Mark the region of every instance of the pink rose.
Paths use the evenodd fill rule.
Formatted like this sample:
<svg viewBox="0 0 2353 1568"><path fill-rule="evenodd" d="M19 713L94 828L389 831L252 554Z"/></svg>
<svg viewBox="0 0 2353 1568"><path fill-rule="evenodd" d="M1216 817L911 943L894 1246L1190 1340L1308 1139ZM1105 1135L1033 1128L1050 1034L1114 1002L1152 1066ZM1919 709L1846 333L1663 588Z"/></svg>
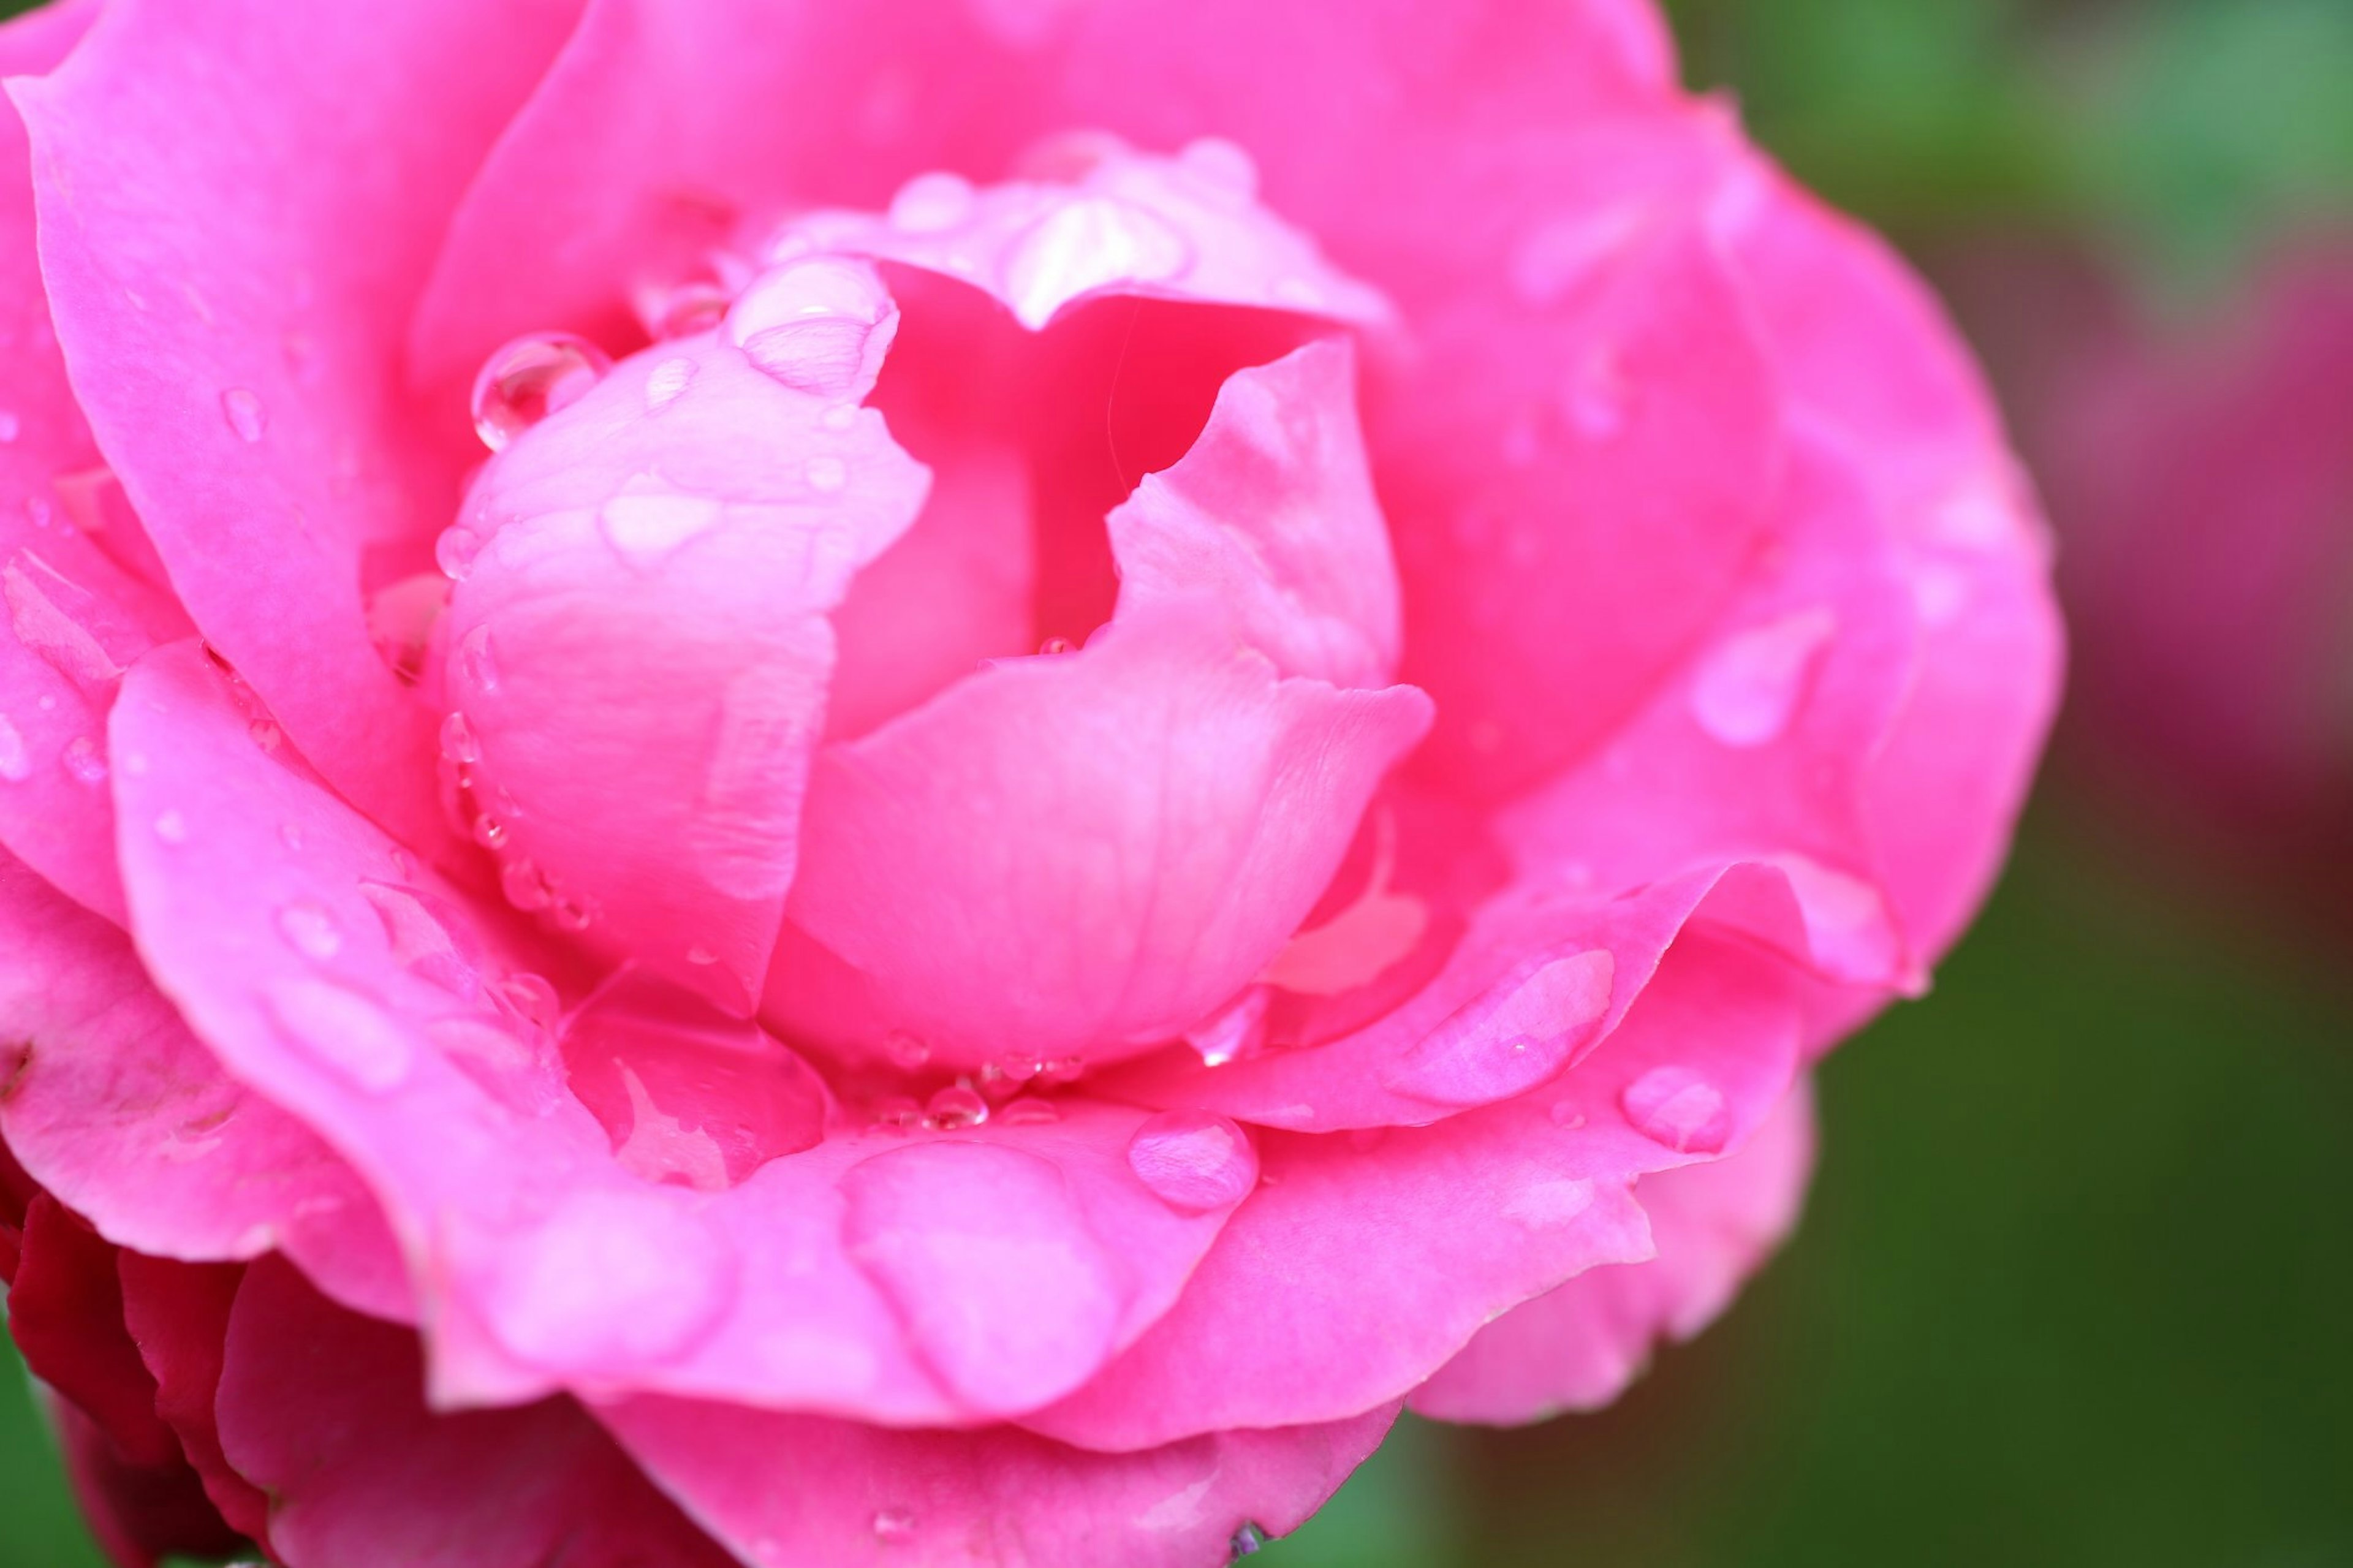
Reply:
<svg viewBox="0 0 2353 1568"><path fill-rule="evenodd" d="M2070 725L2112 797L2157 813L2172 847L2200 834L2295 876L2315 876L2318 909L2341 910L2343 868L2353 851L2353 247L2314 244L2265 268L2189 331L2161 332L2122 309L2046 373L2048 411L2032 430L2068 545L2063 579L2082 636L2082 684Z"/></svg>
<svg viewBox="0 0 2353 1568"><path fill-rule="evenodd" d="M131 0L43 12L0 33L32 176L6 196L0 783L0 1128L25 1172L16 1322L125 1558L233 1529L290 1564L604 1563L1212 1564L1298 1524L1410 1404L1447 1419L1511 1422L1609 1399L1660 1335L1695 1332L1791 1221L1810 1156L1806 1064L1889 998L1917 993L1991 879L2052 705L2059 658L2039 526L1974 373L1906 271L1746 146L1725 106L1677 92L1664 30L1645 0L1337 6L1296 0L608 0L342 6Z"/></svg>

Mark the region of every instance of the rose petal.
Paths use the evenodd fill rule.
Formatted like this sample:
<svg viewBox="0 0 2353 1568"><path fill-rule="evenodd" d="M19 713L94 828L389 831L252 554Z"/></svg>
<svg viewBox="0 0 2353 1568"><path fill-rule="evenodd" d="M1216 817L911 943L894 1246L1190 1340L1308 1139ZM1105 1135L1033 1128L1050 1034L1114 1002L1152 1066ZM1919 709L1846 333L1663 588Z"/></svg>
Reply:
<svg viewBox="0 0 2353 1568"><path fill-rule="evenodd" d="M1517 1308L1488 1325L1410 1398L1416 1412L1442 1420L1508 1426L1604 1406L1616 1399L1646 1365L1655 1342L1694 1338L1726 1308L1747 1275L1782 1241L1796 1221L1812 1163L1813 1127L1809 1096L1801 1088L1764 1121L1746 1145L1718 1160L1658 1173L1641 1179L1635 1194L1648 1217L1658 1255L1647 1262L1597 1268Z"/></svg>
<svg viewBox="0 0 2353 1568"><path fill-rule="evenodd" d="M435 423L418 418L386 379L440 226L494 134L544 67L570 17L563 0L534 0L486 20L477 7L445 2L404 7L361 30L331 11L135 3L116 8L52 77L10 84L31 135L43 271L67 361L98 441L205 637L254 681L295 741L349 795L422 843L439 832L432 808L431 729L369 641L362 590L422 567L434 524L448 513L467 440L454 405ZM435 112L414 113L416 83L434 82Z"/></svg>
<svg viewBox="0 0 2353 1568"><path fill-rule="evenodd" d="M231 1309L246 1271L235 1265L188 1265L123 1250L119 1257L125 1324L156 1384L155 1409L173 1432L224 1521L238 1533L268 1546L268 1499L229 1463L221 1447L216 1405Z"/></svg>
<svg viewBox="0 0 2353 1568"><path fill-rule="evenodd" d="M1020 1562L1029 1568L1084 1568L1113 1563L1135 1568L1188 1568L1219 1560L1245 1524L1277 1536L1301 1524L1377 1445L1393 1417L1393 1405L1329 1425L1284 1430L1221 1432L1142 1452L1111 1455L1077 1451L1015 1429L950 1433L893 1431L811 1417L641 1398L598 1411L600 1416L665 1490L748 1563L769 1568L810 1563L883 1565L907 1560L962 1568Z"/></svg>

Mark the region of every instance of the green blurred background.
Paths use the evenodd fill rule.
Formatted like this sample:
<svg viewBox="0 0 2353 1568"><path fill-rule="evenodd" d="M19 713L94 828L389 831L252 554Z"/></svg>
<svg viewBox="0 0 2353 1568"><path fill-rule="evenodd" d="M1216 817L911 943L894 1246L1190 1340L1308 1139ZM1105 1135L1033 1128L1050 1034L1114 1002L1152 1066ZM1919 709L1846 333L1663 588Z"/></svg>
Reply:
<svg viewBox="0 0 2353 1568"><path fill-rule="evenodd" d="M1321 1517L1258 1560L1278 1568L2054 1563L2319 1568L2353 1560L2353 989L2340 927L2320 936L2251 880L2168 866L2060 766L2040 790L2008 880L1926 1002L1903 1007L1831 1058L1821 1079L1825 1156L1802 1232L1722 1323L1694 1345L1672 1350L1613 1411L1506 1434L1407 1423ZM2353 214L2353 0L1690 0L1674 7L1692 81L1736 92L1756 134L1820 192L1886 228L1931 264L1975 237L2054 233L2108 259L2147 300L2189 313L2280 235ZM15 1373L0 1391L0 1564L56 1568L98 1563Z"/></svg>

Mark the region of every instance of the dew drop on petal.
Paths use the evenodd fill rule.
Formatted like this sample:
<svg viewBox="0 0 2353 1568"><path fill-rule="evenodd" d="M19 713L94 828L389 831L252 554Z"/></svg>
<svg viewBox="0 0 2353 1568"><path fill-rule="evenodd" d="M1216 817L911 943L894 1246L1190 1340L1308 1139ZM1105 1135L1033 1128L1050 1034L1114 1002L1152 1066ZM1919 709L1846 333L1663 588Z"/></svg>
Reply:
<svg viewBox="0 0 2353 1568"><path fill-rule="evenodd" d="M460 639L456 651L456 667L459 676L481 693L494 693L500 689L500 673L489 626L480 624Z"/></svg>
<svg viewBox="0 0 2353 1568"><path fill-rule="evenodd" d="M907 233L931 233L955 227L972 216L977 200L974 186L967 179L950 172L937 171L916 175L899 189L887 210L891 226Z"/></svg>
<svg viewBox="0 0 2353 1568"><path fill-rule="evenodd" d="M531 859L518 858L505 863L501 869L501 884L503 894L513 907L525 912L535 912L548 909L554 901L554 894L544 877Z"/></svg>
<svg viewBox="0 0 2353 1568"><path fill-rule="evenodd" d="M1229 1541L1229 1557L1232 1562L1262 1551L1270 1542L1271 1539L1263 1528L1253 1521L1246 1521L1235 1531Z"/></svg>
<svg viewBox="0 0 2353 1568"><path fill-rule="evenodd" d="M501 450L525 430L583 398L611 368L611 361L601 349L575 334L538 332L513 340L490 355L477 377L470 400L474 425L480 440L493 452Z"/></svg>
<svg viewBox="0 0 2353 1568"><path fill-rule="evenodd" d="M1809 674L1835 633L1838 622L1831 612L1818 606L1732 636L1701 660L1690 693L1694 716L1703 730L1722 745L1745 749L1768 744L1786 731L1800 704Z"/></svg>
<svg viewBox="0 0 2353 1568"><path fill-rule="evenodd" d="M924 1122L924 1111L921 1104L910 1098L892 1096L878 1100L871 1104L871 1111L875 1126L886 1131L907 1131L922 1127Z"/></svg>
<svg viewBox="0 0 2353 1568"><path fill-rule="evenodd" d="M282 938L305 957L321 962L332 958L343 945L341 932L329 911L314 903L305 901L288 904L278 910L275 922Z"/></svg>
<svg viewBox="0 0 2353 1568"><path fill-rule="evenodd" d="M167 809L154 818L153 828L156 838L166 845L174 846L184 845L187 840L189 832L184 815L176 809Z"/></svg>
<svg viewBox="0 0 2353 1568"><path fill-rule="evenodd" d="M723 505L714 498L668 491L625 491L607 500L598 510L598 527L608 544L626 560L641 565L657 562L718 524Z"/></svg>
<svg viewBox="0 0 2353 1568"><path fill-rule="evenodd" d="M1021 1098L1010 1101L997 1112L997 1121L1003 1125L1039 1125L1060 1122L1061 1113L1050 1100L1033 1098Z"/></svg>
<svg viewBox="0 0 2353 1568"><path fill-rule="evenodd" d="M435 553L437 566L451 582L463 582L469 577L485 542L484 537L460 522L444 530L436 540Z"/></svg>
<svg viewBox="0 0 2353 1568"><path fill-rule="evenodd" d="M840 458L830 456L818 456L808 460L805 469L805 476L811 488L825 493L839 492L848 482L848 468Z"/></svg>
<svg viewBox="0 0 2353 1568"><path fill-rule="evenodd" d="M698 368L695 361L681 357L667 360L657 365L649 375L645 390L645 402L649 413L660 412L683 394L695 376Z"/></svg>
<svg viewBox="0 0 2353 1568"><path fill-rule="evenodd" d="M595 923L595 910L586 902L564 895L558 895L554 898L550 910L552 918L559 929L575 934L587 931Z"/></svg>
<svg viewBox="0 0 2353 1568"><path fill-rule="evenodd" d="M21 782L29 775L31 763L26 742L16 725L4 715L0 715L0 780Z"/></svg>
<svg viewBox="0 0 2353 1568"><path fill-rule="evenodd" d="M1239 144L1222 138L1204 137L1187 144L1177 155L1184 169L1224 194L1246 200L1256 198L1260 174L1250 153Z"/></svg>
<svg viewBox="0 0 2353 1568"><path fill-rule="evenodd" d="M462 712L453 710L446 716L439 731L440 754L452 763L469 766L479 763L482 755L480 745Z"/></svg>
<svg viewBox="0 0 2353 1568"><path fill-rule="evenodd" d="M914 1534L918 1524L914 1517L909 1510L899 1509L883 1509L875 1512L871 1521L872 1532L879 1541L888 1542L906 1540Z"/></svg>
<svg viewBox="0 0 2353 1568"><path fill-rule="evenodd" d="M509 830L503 823L489 813L482 813L476 816L471 825L470 835L472 840L482 847L495 851L503 847L510 837Z"/></svg>
<svg viewBox="0 0 2353 1568"><path fill-rule="evenodd" d="M15 443L21 432L21 422L18 416L12 411L0 410L0 445Z"/></svg>
<svg viewBox="0 0 2353 1568"><path fill-rule="evenodd" d="M237 387L222 392L220 401L224 416L231 430L244 442L250 444L261 441L267 426L266 411L258 395L247 388Z"/></svg>
<svg viewBox="0 0 2353 1568"><path fill-rule="evenodd" d="M697 945L689 947L684 956L688 964L699 967L709 967L718 963L718 955L707 947Z"/></svg>
<svg viewBox="0 0 2353 1568"><path fill-rule="evenodd" d="M1616 966L1612 953L1598 949L1546 963L1493 1004L1468 1008L1425 1037L1381 1072L1382 1081L1391 1088L1434 1103L1466 1106L1491 1103L1525 1091L1562 1070L1589 1030L1608 1012Z"/></svg>
<svg viewBox="0 0 2353 1568"><path fill-rule="evenodd" d="M315 1060L353 1086L370 1094L387 1093L406 1082L413 1068L416 1052L406 1034L375 1001L336 983L317 977L288 977L272 981L264 988L264 1000L280 1030Z"/></svg>
<svg viewBox="0 0 2353 1568"><path fill-rule="evenodd" d="M1170 1206L1187 1212L1207 1212L1237 1204L1255 1187L1259 1174L1257 1153L1243 1131L1229 1119L1202 1110L1164 1111L1145 1121L1132 1137L1127 1151L1128 1164L1142 1183Z"/></svg>
<svg viewBox="0 0 2353 1568"><path fill-rule="evenodd" d="M884 1054L893 1066L901 1070L912 1072L919 1070L930 1061L932 1053L930 1046L919 1037L902 1032L893 1031L884 1041Z"/></svg>
<svg viewBox="0 0 2353 1568"><path fill-rule="evenodd" d="M725 333L762 371L783 384L818 396L845 401L863 396L871 384L897 327L897 310L873 268L868 264L837 257L818 257L785 263L760 277L734 303L727 316Z"/></svg>
<svg viewBox="0 0 2353 1568"><path fill-rule="evenodd" d="M956 1131L980 1125L989 1119L990 1112L987 1100L974 1089L959 1084L941 1089L932 1096L925 1108L926 1117L933 1125L943 1131Z"/></svg>
<svg viewBox="0 0 2353 1568"><path fill-rule="evenodd" d="M523 971L513 973L499 983L498 991L501 997L519 1017L543 1032L553 1033L563 1017L561 1002L553 984L538 973Z"/></svg>
<svg viewBox="0 0 2353 1568"><path fill-rule="evenodd" d="M1665 1066L1648 1070L1625 1088L1620 1096L1620 1107L1631 1125L1645 1137L1678 1152L1716 1153L1722 1152L1730 1133L1730 1115L1721 1092L1699 1074L1682 1067Z"/></svg>
<svg viewBox="0 0 2353 1568"><path fill-rule="evenodd" d="M275 721L268 719L256 719L248 725L248 735L258 748L266 752L274 752L282 742L283 737L282 731Z"/></svg>
<svg viewBox="0 0 2353 1568"><path fill-rule="evenodd" d="M1087 197L1060 206L1040 220L1018 242L1006 268L1005 289L1018 320L1033 330L1041 330L1066 303L1090 292L1116 285L1161 282L1179 275L1189 266L1193 256L1185 240L1159 218L1131 203L1109 197Z"/></svg>

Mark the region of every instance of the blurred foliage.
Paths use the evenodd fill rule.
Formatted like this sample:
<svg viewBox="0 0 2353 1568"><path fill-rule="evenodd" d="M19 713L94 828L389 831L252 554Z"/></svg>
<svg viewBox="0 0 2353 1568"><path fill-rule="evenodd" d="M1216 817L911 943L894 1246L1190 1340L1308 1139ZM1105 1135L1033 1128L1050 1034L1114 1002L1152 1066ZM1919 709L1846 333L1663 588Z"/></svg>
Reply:
<svg viewBox="0 0 2353 1568"><path fill-rule="evenodd" d="M1615 1568L1753 1568L1827 1563L2237 1564L2284 1568L2353 1563L2353 1342L2340 1321L2353 1285L2344 1218L2353 1183L2353 999L2334 978L2279 956L2257 908L2150 885L2140 864L2096 847L2086 804L2046 798L2012 874L1926 1004L1903 1007L1832 1058L1821 1076L1826 1156L1803 1232L1722 1325L1675 1351L1613 1411L1511 1434L1468 1433L1409 1420L1320 1518L1258 1559L1272 1568L1505 1568L1574 1561ZM2353 220L2353 0L1672 0L1692 83L1736 92L1756 135L1827 196L1916 246L1983 230L2058 229L2121 259L2151 291L2193 295L2287 232ZM0 1568L81 1568L100 1563L76 1522L55 1456L18 1378L0 1394Z"/></svg>

